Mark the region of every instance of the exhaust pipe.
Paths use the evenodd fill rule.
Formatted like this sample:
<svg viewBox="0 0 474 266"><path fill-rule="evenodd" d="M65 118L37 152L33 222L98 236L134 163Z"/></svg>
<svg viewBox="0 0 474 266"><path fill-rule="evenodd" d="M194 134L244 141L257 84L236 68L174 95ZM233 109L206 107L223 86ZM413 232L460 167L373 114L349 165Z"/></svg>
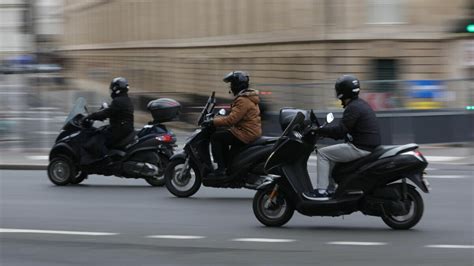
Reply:
<svg viewBox="0 0 474 266"><path fill-rule="evenodd" d="M124 164L124 172L129 175L137 176L141 176L152 177L158 174L159 170L159 168L158 167L154 165L149 163L137 162L129 161Z"/></svg>

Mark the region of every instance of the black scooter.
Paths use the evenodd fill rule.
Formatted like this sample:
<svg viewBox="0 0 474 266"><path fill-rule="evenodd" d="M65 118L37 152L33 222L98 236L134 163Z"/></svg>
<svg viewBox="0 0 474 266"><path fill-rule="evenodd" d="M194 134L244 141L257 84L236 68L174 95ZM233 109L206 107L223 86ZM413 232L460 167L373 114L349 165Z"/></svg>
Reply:
<svg viewBox="0 0 474 266"><path fill-rule="evenodd" d="M261 223L267 226L282 226L290 220L295 209L303 215L312 216L336 216L345 215L360 211L366 215L381 217L384 222L393 229L410 229L420 221L424 209L423 200L415 187L419 187L424 193L429 193L429 184L423 176L424 169L429 165L426 160L418 150L417 144L410 144L399 146L380 146L369 155L353 162L336 164L333 170L332 175L338 185L333 197L324 201L316 201L307 199L301 194L313 190L307 168L307 162L319 138L313 129L320 126L313 112L307 112L306 117L302 111L297 113L287 127L274 147L271 155L266 162L265 171L279 176L260 186L253 200L253 210L256 217ZM329 113L327 123L331 122L333 118ZM414 186L408 183L407 179L412 181Z"/></svg>
<svg viewBox="0 0 474 266"><path fill-rule="evenodd" d="M78 184L87 178L89 174L112 175L128 178L141 178L153 186L164 186L163 172L170 158L173 154L176 140L176 136L163 125L155 120L140 130L134 132L117 143L108 152L108 156L97 161L84 163L81 159L85 154L83 146L86 136L92 132L106 129L105 127L97 128L92 127L92 123L84 127L83 120L88 113L85 98L79 98L69 114L61 131L57 138L55 143L50 152L48 170L48 176L51 182L59 186L71 184Z"/></svg>
<svg viewBox="0 0 474 266"><path fill-rule="evenodd" d="M165 171L166 188L174 195L178 197L187 197L191 196L197 192L202 184L209 187L226 188L243 188L254 189L264 181L267 177L263 168L264 164L272 149L272 147L278 138L272 137L262 137L238 150L231 151L227 164L227 178L223 179L211 179L206 176L213 170L209 149L210 137L215 129L208 127L200 127L186 140L183 152L174 155L171 159ZM199 127L205 119L208 119L214 115L214 109L216 102L215 93L213 92L203 109L198 120ZM225 111L220 109L219 113Z"/></svg>

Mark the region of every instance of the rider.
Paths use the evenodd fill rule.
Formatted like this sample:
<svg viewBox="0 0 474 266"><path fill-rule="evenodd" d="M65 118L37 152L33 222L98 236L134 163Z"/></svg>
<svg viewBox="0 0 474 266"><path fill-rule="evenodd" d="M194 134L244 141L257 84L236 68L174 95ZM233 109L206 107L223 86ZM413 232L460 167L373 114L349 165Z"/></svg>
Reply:
<svg viewBox="0 0 474 266"><path fill-rule="evenodd" d="M233 148L237 148L254 141L262 135L260 111L259 106L260 99L257 92L249 87L249 76L246 72L240 71L232 71L224 77L223 81L230 84L230 91L235 97L231 106L231 111L229 115L217 117L212 120L205 121L204 126L229 127L229 129L218 129L211 137L212 154L214 159L218 166L216 170L208 175L209 178L225 178L225 170L229 152L229 145Z"/></svg>
<svg viewBox="0 0 474 266"><path fill-rule="evenodd" d="M319 135L336 139L345 139L345 143L325 147L318 150L317 163L317 188L312 192L302 194L305 198L313 200L325 200L329 199L335 188L334 180L329 176L336 162L349 162L360 158L369 155L375 148L381 144L381 139L378 125L375 113L368 103L358 97L360 89L360 82L356 77L348 75L343 75L337 79L335 84L336 96L340 100L344 109L343 116L339 124L331 125L327 125L316 130Z"/></svg>
<svg viewBox="0 0 474 266"><path fill-rule="evenodd" d="M100 133L105 140L105 147L110 148L116 143L128 136L134 131L134 109L131 100L128 96L129 85L127 79L120 77L116 77L111 82L109 87L111 95L112 101L109 107L89 115L84 119L85 121L96 120L100 120L102 121L109 118L110 126Z"/></svg>

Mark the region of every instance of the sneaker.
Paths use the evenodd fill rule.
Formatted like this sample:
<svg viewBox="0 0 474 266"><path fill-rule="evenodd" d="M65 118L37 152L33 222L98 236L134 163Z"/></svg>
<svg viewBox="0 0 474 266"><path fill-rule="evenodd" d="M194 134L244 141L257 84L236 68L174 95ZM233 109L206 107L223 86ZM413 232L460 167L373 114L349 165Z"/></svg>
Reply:
<svg viewBox="0 0 474 266"><path fill-rule="evenodd" d="M331 194L330 194L325 190L319 190L317 189L311 192L306 192L302 193L303 197L310 200L321 201L328 200L331 198Z"/></svg>

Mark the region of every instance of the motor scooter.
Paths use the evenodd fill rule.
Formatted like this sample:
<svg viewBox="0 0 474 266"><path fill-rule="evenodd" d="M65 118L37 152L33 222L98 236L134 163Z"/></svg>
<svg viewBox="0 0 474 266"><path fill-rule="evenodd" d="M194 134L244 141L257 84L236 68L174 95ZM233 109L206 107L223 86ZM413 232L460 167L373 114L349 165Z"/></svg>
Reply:
<svg viewBox="0 0 474 266"><path fill-rule="evenodd" d="M93 127L93 122L86 123L83 121L88 112L85 98L79 98L70 112L60 133L56 139L55 143L50 152L48 170L48 176L51 182L59 186L82 183L90 174L111 175L127 178L141 178L153 186L164 186L163 172L169 159L173 154L176 140L175 135L160 123L166 120L166 115L157 120L157 107L150 109L155 119L139 131L135 131L110 147L107 156L93 161L83 159L88 155L84 147L84 142L98 131L105 130L105 126L97 128ZM102 108L108 108L104 103ZM174 106L175 109L180 107Z"/></svg>
<svg viewBox="0 0 474 266"><path fill-rule="evenodd" d="M183 152L173 155L165 171L166 188L174 195L178 197L189 197L195 194L199 189L201 185L220 188L243 188L254 189L264 181L267 177L263 168L264 164L272 149L273 145L278 138L276 137L267 137L263 136L251 143L239 149L231 149L230 153L227 159L227 167L226 178L218 179L208 178L208 174L212 172L214 167L211 160L210 151L210 138L215 129L212 127L203 127L202 122L214 115L214 109L216 102L214 91L205 105L198 120L198 127L186 141ZM220 109L219 114L224 115L224 110Z"/></svg>
<svg viewBox="0 0 474 266"><path fill-rule="evenodd" d="M276 176L258 187L253 200L253 210L256 217L261 223L267 226L281 226L287 223L293 215L295 210L306 216L337 216L346 215L359 211L366 215L381 217L385 224L394 229L409 229L416 225L422 217L424 209L423 200L416 187L427 193L429 192L429 183L424 177L424 171L428 164L415 143L398 146L379 146L370 155L351 162L336 164L331 174L337 185L334 195L327 200L311 200L304 197L302 193L312 191L313 189L307 167L307 162L319 138L316 128L320 126L318 121L312 110L308 117L303 114L304 110L299 110L294 116L273 148L271 154L265 163L265 171ZM332 114L328 114L326 124L332 122L333 118Z"/></svg>

